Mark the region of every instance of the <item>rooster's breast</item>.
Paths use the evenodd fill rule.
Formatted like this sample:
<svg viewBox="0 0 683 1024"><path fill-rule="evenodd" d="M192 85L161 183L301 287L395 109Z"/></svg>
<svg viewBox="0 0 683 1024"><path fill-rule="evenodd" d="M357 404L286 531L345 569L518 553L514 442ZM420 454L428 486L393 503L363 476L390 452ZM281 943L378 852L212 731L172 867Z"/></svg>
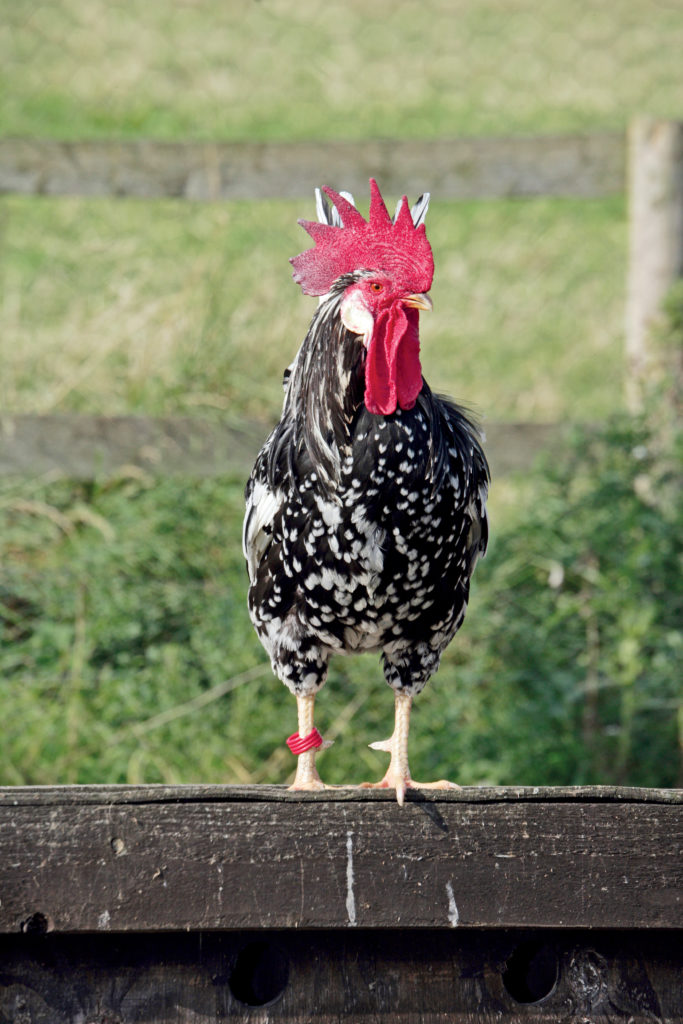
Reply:
<svg viewBox="0 0 683 1024"><path fill-rule="evenodd" d="M452 444L444 466L437 466L433 418L419 405L409 412L398 410L392 417L376 417L361 409L352 426L349 444L341 456L337 485L333 489L322 487L315 470L298 475L297 483L273 498L272 492L263 498L273 514L267 541L252 580L249 609L260 635L288 634L292 645L315 643L328 650L345 653L427 641L439 649L450 640L464 614L467 599L473 512L468 477L456 446ZM440 447L450 438L439 438Z"/></svg>

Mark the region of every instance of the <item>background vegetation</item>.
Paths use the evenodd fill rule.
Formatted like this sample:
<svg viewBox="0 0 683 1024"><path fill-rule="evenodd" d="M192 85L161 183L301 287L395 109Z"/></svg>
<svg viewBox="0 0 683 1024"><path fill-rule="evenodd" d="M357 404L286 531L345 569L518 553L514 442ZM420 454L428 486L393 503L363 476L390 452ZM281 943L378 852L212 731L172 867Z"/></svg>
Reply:
<svg viewBox="0 0 683 1024"><path fill-rule="evenodd" d="M428 224L436 256L435 313L423 323L424 367L430 382L493 419L602 421L606 429L579 433L564 459L494 488L492 553L478 570L469 619L417 707L413 741L415 775L446 774L462 782L682 784L680 521L673 482L676 441L660 396L639 423L620 416L623 386L622 329L626 256L626 212L623 200L442 203L435 197ZM559 3L506 2L293 4L290 0L264 0L236 8L210 0L161 3L0 0L0 133L68 138L147 137L177 139L405 138L624 129L633 112L680 117L683 18L677 0ZM294 718L293 700L272 676L245 614L245 576L239 546L243 480L153 480L124 473L89 484L48 480L0 480L0 687L5 725L0 782L284 781L293 764L282 742ZM5 197L0 202L0 410L177 413L272 420L281 400L280 376L305 330L312 306L291 283L287 259L306 244L295 218L312 212L290 202L215 204ZM374 657L337 661L319 705L322 730L340 741L325 755L324 775L330 782L380 776L384 760L364 747L391 729L391 698ZM680 294L670 309L671 338L683 333Z"/></svg>

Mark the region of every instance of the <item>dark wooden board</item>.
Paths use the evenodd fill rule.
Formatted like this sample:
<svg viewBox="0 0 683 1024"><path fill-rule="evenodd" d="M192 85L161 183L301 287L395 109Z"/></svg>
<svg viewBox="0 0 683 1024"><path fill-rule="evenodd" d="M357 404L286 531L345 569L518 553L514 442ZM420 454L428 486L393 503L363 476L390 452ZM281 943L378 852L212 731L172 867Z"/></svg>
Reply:
<svg viewBox="0 0 683 1024"><path fill-rule="evenodd" d="M400 809L390 794L342 790L310 795L289 794L280 788L202 787L41 788L0 791L0 932L17 933L22 930L155 932L181 930L311 928L372 928L449 929L522 927L658 929L683 927L683 804L680 791L558 790L468 790L413 799Z"/></svg>
<svg viewBox="0 0 683 1024"><path fill-rule="evenodd" d="M140 936L24 936L0 939L0 1024L211 1024L219 1020L332 1024L337 1022L411 1024L519 1024L524 1021L575 1024L650 1024L683 1021L683 935L601 932L372 932L357 930L353 932L225 933Z"/></svg>

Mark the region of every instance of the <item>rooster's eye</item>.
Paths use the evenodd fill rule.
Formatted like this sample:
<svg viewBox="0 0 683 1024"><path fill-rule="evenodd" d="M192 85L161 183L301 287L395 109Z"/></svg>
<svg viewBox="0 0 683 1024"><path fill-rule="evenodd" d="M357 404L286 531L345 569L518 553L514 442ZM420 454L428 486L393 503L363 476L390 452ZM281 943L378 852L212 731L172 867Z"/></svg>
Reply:
<svg viewBox="0 0 683 1024"><path fill-rule="evenodd" d="M376 282L372 282L371 285L371 289L375 292L377 293L382 291L384 286L380 283Z"/></svg>

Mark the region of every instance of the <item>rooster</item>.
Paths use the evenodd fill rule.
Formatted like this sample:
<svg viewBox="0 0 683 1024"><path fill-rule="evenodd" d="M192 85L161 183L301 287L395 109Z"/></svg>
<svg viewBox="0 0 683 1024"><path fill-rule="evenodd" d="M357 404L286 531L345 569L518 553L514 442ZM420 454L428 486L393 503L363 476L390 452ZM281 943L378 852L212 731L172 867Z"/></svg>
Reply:
<svg viewBox="0 0 683 1024"><path fill-rule="evenodd" d="M391 739L370 745L391 754L389 768L381 781L362 785L395 789L399 805L412 787L451 788L450 782L418 783L411 778L408 759L409 718L413 699L424 688L465 617L471 575L488 542L485 505L490 475L477 430L458 406L433 394L422 376L419 354L419 312L432 309L433 255L423 226L430 194L422 195L411 209L404 195L393 218L389 214L374 179L367 221L356 208L352 196L326 188L317 192L317 221L299 221L316 245L291 260L295 280L306 294L318 296L319 304L305 339L285 375L283 415L260 452L247 485L243 543L250 581L248 600L251 620L278 676L297 698L298 730L286 742L298 758L293 790L324 789L316 764L316 753L329 745L314 726L314 700L325 681L331 655L381 651L385 680L395 692L395 726Z"/></svg>

